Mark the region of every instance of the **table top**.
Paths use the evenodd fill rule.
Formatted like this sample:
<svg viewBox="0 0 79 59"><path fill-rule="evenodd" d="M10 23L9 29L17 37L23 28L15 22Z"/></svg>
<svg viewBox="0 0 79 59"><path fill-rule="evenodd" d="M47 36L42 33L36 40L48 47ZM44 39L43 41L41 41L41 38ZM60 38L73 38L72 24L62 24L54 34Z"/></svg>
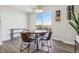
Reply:
<svg viewBox="0 0 79 59"><path fill-rule="evenodd" d="M39 30L36 30L32 31L25 31L31 34L38 34L47 33L47 31Z"/></svg>

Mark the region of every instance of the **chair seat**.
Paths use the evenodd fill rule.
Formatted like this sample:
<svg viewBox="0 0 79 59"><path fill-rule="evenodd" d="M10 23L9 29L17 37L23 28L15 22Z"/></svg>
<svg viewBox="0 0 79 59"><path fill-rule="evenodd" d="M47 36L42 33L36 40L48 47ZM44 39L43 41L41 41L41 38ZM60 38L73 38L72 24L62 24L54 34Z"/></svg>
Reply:
<svg viewBox="0 0 79 59"><path fill-rule="evenodd" d="M34 38L30 38L30 40L25 41L27 42L31 42L35 40Z"/></svg>
<svg viewBox="0 0 79 59"><path fill-rule="evenodd" d="M32 36L29 38L35 40L36 38Z"/></svg>
<svg viewBox="0 0 79 59"><path fill-rule="evenodd" d="M39 39L41 40L48 40L48 37L44 36Z"/></svg>

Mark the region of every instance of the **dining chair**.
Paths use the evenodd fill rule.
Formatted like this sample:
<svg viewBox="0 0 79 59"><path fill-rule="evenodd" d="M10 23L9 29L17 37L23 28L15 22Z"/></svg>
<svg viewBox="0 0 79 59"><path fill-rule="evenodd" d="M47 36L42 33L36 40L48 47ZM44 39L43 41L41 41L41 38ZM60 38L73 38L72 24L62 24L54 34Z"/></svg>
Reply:
<svg viewBox="0 0 79 59"><path fill-rule="evenodd" d="M42 36L40 40L41 42L41 47L42 46L48 47L48 51L46 52L49 52L49 48L51 48L51 43L50 39L51 39L52 32L50 32L49 31L48 36ZM48 45L42 44L42 43L44 40L47 44ZM49 40L50 42L50 47L49 44Z"/></svg>
<svg viewBox="0 0 79 59"><path fill-rule="evenodd" d="M36 39L34 38L30 38L30 33L29 35L26 31L26 33L21 33L22 43L21 41L20 52L21 52L28 48L28 52L29 54L29 50L31 42L32 42ZM23 49L22 48L23 42L28 43L26 45L28 46Z"/></svg>

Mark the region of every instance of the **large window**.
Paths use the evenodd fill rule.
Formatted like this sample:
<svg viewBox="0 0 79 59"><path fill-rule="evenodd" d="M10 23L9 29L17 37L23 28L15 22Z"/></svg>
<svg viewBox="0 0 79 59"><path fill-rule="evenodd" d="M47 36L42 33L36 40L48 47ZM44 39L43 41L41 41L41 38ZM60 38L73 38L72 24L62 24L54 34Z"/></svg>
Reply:
<svg viewBox="0 0 79 59"><path fill-rule="evenodd" d="M46 30L50 28L52 24L52 12L50 11L46 11L48 12L37 13L36 16L36 29L42 29Z"/></svg>

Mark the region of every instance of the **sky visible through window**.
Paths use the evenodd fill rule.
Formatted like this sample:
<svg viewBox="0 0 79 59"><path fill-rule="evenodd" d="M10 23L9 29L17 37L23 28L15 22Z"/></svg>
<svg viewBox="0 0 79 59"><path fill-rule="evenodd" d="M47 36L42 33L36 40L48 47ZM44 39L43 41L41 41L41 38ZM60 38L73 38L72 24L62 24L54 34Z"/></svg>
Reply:
<svg viewBox="0 0 79 59"><path fill-rule="evenodd" d="M52 21L51 23L52 17L52 12L50 11L45 12L36 14L36 25L42 25L42 23L43 21L43 25L51 25Z"/></svg>

